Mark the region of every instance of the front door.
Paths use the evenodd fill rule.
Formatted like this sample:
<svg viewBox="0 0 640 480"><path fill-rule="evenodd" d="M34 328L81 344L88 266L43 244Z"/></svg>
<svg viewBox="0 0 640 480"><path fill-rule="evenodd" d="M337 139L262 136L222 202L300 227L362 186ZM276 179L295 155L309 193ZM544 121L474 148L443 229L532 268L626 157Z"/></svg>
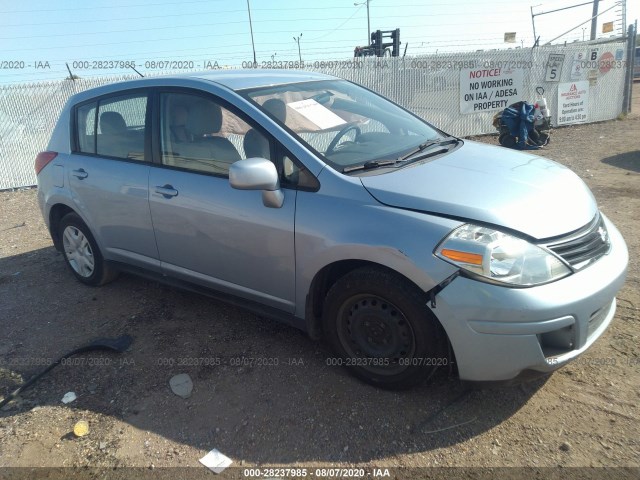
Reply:
<svg viewBox="0 0 640 480"><path fill-rule="evenodd" d="M162 269L166 274L252 300L293 313L295 298L294 222L296 190L284 189L285 199L281 208L270 208L263 205L261 191L244 191L231 188L228 179L228 170L231 163L245 158L244 143L246 134L254 128L213 96L176 92L159 94L160 119L159 130L161 164L153 164L150 174L150 207Z"/></svg>

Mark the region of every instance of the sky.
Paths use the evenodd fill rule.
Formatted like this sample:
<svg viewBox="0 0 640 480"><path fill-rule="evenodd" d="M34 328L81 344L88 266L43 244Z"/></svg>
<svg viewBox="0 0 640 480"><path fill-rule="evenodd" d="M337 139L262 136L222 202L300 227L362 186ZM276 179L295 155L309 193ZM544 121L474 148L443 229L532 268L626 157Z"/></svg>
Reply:
<svg viewBox="0 0 640 480"><path fill-rule="evenodd" d="M75 0L33 0L21 3L0 0L0 86L16 83L63 79L69 75L65 62L81 78L134 72L122 63L129 62L142 74L164 71L167 64L183 69L200 70L214 66L241 66L253 60L247 0L94 0L80 3ZM406 0L369 0L371 30L401 29L401 52L407 46L407 56L454 51L474 51L480 49L530 47L533 43L531 11L539 13L583 3L587 0L438 0L428 1ZM321 2L305 2L290 0L249 0L257 62L298 61L298 46L293 37L299 38L302 59L306 62L331 59L342 60L352 58L354 47L368 44L366 0L325 0ZM591 17L592 4L535 17L536 31L542 45ZM600 0L600 11L614 7L598 19L598 38L613 34L601 34L603 22L615 22L615 33L620 34L622 27L621 6L614 0ZM554 43L589 39L590 22L557 39ZM640 18L640 0L627 0L627 25ZM516 32L516 43L504 44L504 32Z"/></svg>

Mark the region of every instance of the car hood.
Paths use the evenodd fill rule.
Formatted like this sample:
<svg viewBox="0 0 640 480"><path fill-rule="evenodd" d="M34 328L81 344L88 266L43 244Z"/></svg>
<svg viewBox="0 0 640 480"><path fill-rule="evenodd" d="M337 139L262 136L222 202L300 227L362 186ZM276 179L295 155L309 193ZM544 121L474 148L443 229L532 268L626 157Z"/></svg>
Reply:
<svg viewBox="0 0 640 480"><path fill-rule="evenodd" d="M594 197L583 181L568 168L542 157L466 140L463 146L445 155L383 174L360 177L363 185L375 199L386 205L416 210L473 221L484 222L518 231L536 239L544 239L564 234L578 229L591 221L597 213L597 207Z"/></svg>

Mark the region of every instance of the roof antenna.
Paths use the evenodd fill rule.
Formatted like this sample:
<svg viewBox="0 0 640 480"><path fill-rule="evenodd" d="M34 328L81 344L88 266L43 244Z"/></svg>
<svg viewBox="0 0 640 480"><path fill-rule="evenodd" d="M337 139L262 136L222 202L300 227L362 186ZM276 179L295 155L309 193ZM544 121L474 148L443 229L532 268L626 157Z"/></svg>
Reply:
<svg viewBox="0 0 640 480"><path fill-rule="evenodd" d="M131 67L140 77L144 78L144 75L139 72L135 67L131 65Z"/></svg>
<svg viewBox="0 0 640 480"><path fill-rule="evenodd" d="M73 75L68 64L69 63L65 63L66 66L69 73L69 79L70 79L75 82L76 78L78 78L77 76Z"/></svg>

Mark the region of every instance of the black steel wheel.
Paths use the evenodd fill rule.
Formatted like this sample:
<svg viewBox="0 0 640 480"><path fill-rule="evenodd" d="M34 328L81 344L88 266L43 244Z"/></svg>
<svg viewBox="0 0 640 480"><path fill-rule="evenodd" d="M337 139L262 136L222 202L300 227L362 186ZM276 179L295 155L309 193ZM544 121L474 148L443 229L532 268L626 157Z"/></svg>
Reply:
<svg viewBox="0 0 640 480"><path fill-rule="evenodd" d="M344 365L355 376L373 385L395 389L411 387L430 377L438 366L447 365L445 336L437 320L428 308L425 294L403 277L388 271L367 267L352 271L337 281L328 292L323 313L324 333L337 355L336 361L329 364Z"/></svg>
<svg viewBox="0 0 640 480"><path fill-rule="evenodd" d="M403 371L405 360L411 359L415 353L415 335L410 323L400 309L384 298L374 295L365 294L352 296L343 303L338 313L337 332L341 343L349 358L382 358L389 359L388 365L370 365L370 371L384 375L392 375Z"/></svg>

